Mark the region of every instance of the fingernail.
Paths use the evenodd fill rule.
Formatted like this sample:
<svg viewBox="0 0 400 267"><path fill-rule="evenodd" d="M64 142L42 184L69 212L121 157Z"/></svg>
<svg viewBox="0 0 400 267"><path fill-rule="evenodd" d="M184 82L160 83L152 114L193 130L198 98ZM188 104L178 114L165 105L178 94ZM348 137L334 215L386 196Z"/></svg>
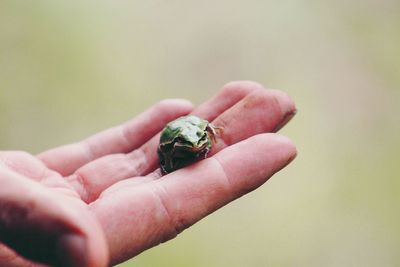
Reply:
<svg viewBox="0 0 400 267"><path fill-rule="evenodd" d="M57 255L58 261L55 266L67 267L83 267L87 266L87 248L86 239L80 235L76 234L66 234L58 240L57 249Z"/></svg>
<svg viewBox="0 0 400 267"><path fill-rule="evenodd" d="M283 118L281 122L277 125L273 131L273 132L277 132L278 131L285 125L296 115L297 111L297 109L291 111L286 113Z"/></svg>

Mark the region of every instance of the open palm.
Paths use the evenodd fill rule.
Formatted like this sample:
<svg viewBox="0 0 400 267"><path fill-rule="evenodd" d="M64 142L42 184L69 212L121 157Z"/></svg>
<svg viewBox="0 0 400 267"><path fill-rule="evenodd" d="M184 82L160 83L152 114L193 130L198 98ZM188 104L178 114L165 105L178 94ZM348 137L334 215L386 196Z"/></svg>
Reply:
<svg viewBox="0 0 400 267"><path fill-rule="evenodd" d="M289 139L273 133L288 122L295 112L294 104L286 94L275 90L266 90L256 83L244 81L227 84L217 95L194 109L190 103L184 100L163 100L127 123L104 131L81 142L56 148L34 156L21 152L0 152L0 243L0 266L28 266L46 264L61 266L104 266L124 261L147 249L172 238L197 221L233 200L260 186L295 157L297 151ZM159 133L166 123L189 112L210 121L216 126L223 128L208 158L185 168L163 176L159 170L156 150L158 143Z"/></svg>

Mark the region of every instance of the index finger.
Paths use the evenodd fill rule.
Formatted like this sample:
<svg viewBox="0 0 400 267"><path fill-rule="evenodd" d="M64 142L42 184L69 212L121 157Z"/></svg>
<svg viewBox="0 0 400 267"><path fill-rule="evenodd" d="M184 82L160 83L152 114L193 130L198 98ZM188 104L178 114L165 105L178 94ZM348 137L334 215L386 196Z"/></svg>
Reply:
<svg viewBox="0 0 400 267"><path fill-rule="evenodd" d="M80 167L91 161L108 154L119 153L127 153L137 148L150 139L164 127L166 123L176 118L192 112L193 106L189 101L180 99L163 100L124 124L108 129L77 143L61 146L41 153L37 157L45 163L47 167L58 172L64 176L70 175Z"/></svg>

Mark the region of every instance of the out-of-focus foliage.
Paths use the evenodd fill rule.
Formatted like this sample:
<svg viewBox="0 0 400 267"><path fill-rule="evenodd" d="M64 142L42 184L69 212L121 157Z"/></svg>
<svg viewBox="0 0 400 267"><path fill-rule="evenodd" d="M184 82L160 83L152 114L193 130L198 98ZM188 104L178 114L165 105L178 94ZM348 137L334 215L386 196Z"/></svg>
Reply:
<svg viewBox="0 0 400 267"><path fill-rule="evenodd" d="M208 217L172 241L144 253L121 266L337 266L400 266L400 260L400 173L399 169L400 123L398 112L400 101L400 2L396 0L317 1L305 0L273 1L49 1L20 1L6 0L0 3L0 149L21 149L36 153L54 146L78 140L99 130L127 120L145 108L163 98L180 97L199 103L213 94L226 82L239 79L255 80L267 86L286 90L297 102L298 116L281 132L293 138L298 147L299 154L295 162L274 177L262 188Z"/></svg>

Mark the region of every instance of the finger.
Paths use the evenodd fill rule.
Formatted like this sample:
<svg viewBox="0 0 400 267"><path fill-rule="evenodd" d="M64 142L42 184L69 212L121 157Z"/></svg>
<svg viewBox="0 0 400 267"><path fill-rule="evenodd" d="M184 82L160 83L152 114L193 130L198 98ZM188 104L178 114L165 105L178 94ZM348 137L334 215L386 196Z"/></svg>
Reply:
<svg viewBox="0 0 400 267"><path fill-rule="evenodd" d="M284 137L273 134L261 134L248 139L223 150L212 157L167 175L162 178L139 186L111 188L110 193L106 190L99 199L92 203L91 208L96 215L105 230L108 242L110 245L112 262L115 264L135 255L144 250L174 237L183 230L209 214L233 200L251 191L260 186L295 157L297 151L291 141Z"/></svg>
<svg viewBox="0 0 400 267"><path fill-rule="evenodd" d="M67 179L85 202L89 203L97 198L102 191L118 181L131 177L145 175L155 170L158 166L158 160L156 151L159 140L159 135L156 135L144 145L130 153L126 154L118 154L108 155L90 163L77 170L73 175L67 177ZM245 82L233 82L228 84L213 98L194 110L193 114L201 116L211 121L215 116L234 106L249 94L264 91L258 83L243 81Z"/></svg>
<svg viewBox="0 0 400 267"><path fill-rule="evenodd" d="M126 123L106 130L88 138L78 143L62 146L45 152L38 155L38 158L42 160L49 168L56 171L65 176L73 173L78 168L91 161L108 154L119 153L126 153L135 149L144 143L152 137L164 127L166 123L178 117L188 114L192 109L192 104L186 100L176 99L164 100L155 105Z"/></svg>
<svg viewBox="0 0 400 267"><path fill-rule="evenodd" d="M108 260L108 250L104 235L98 223L80 200L53 193L35 182L11 171L1 168L0 173L0 225L0 241L15 251L20 255L32 261L58 266L107 266Z"/></svg>
<svg viewBox="0 0 400 267"><path fill-rule="evenodd" d="M296 112L296 108L294 103L290 97L284 92L277 90L260 90L250 94L230 109L226 111L216 118L212 123L215 126L221 128L216 137L216 141L210 155L219 151L230 145L234 144L251 136L261 133L275 132L288 122L292 118Z"/></svg>
<svg viewBox="0 0 400 267"><path fill-rule="evenodd" d="M192 113L192 114L200 117L209 121L212 121L218 116L241 100L246 96L254 92L264 90L266 89L260 84L252 81L234 81L224 85L222 89L214 96L209 100L198 106Z"/></svg>

